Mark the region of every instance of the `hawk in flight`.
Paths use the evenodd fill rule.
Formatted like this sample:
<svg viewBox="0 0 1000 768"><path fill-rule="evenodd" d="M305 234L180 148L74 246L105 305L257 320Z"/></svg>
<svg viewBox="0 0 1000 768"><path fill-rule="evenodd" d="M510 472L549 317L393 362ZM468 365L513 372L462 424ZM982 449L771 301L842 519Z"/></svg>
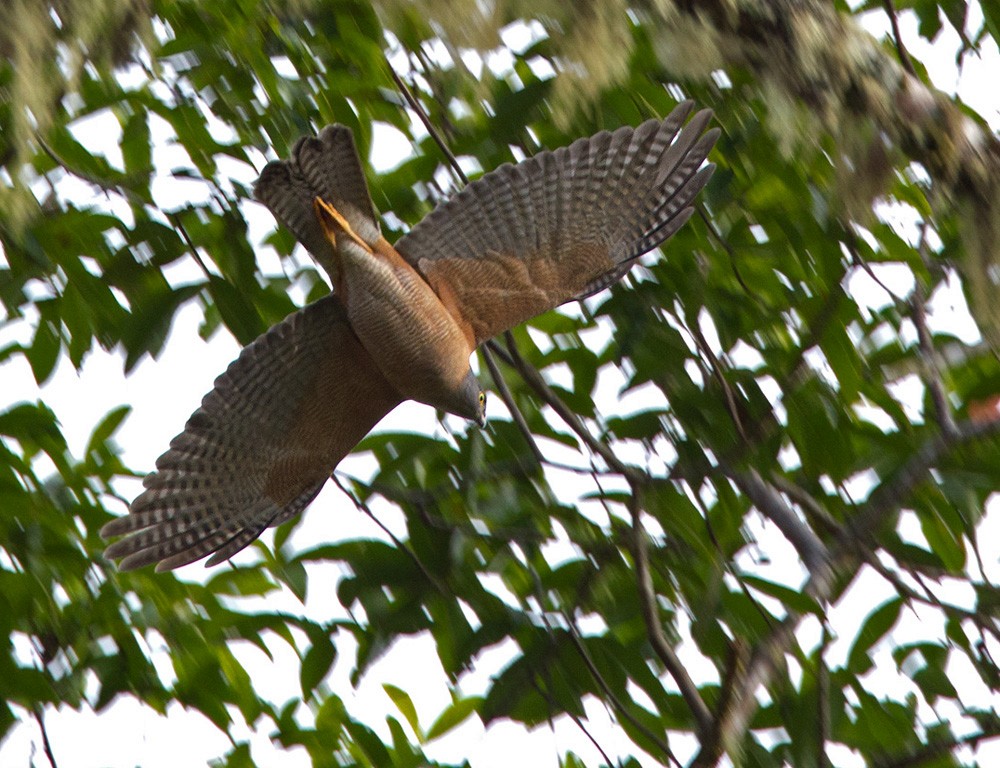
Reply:
<svg viewBox="0 0 1000 768"><path fill-rule="evenodd" d="M693 105L685 101L666 118L599 134L490 172L444 202L392 246L383 238L350 129L336 124L298 142L288 160L268 163L255 186L256 197L288 228L330 275L334 292L289 316L242 350L156 464L128 513L103 527L103 537L124 536L105 550L125 571L156 562L158 571L175 568L211 555L207 565L219 564L252 542L266 529L291 519L309 506L341 459L397 404L410 398L485 425L485 395L469 364L470 355L486 340L560 304L591 295L620 279L639 258L671 237L691 216L693 200L715 168L704 161L720 132L706 129L712 114L705 109L686 122Z"/></svg>

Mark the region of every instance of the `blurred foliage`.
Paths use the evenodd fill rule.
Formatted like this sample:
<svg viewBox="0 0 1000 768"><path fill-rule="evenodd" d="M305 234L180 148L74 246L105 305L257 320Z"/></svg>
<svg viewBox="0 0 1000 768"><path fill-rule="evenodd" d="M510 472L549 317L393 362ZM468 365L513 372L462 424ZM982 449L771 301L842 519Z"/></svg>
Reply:
<svg viewBox="0 0 1000 768"><path fill-rule="evenodd" d="M998 550L976 534L1000 474L1000 445L992 436L1000 366L992 354L924 321L926 303L943 294L964 247L960 209L935 198L935 181L898 146L888 146L867 196L842 194L850 180L835 134L814 121L789 151L787 118L751 67L729 67L694 82L665 67L657 47L666 28L649 22L645 4L591 2L571 29L558 9L502 2L475 35L458 35L455 3L382 3L378 12L363 0L159 0L125 3L131 21L119 28L115 2L81 23L80 4L59 0L7 18L0 37L0 190L12 204L0 206L0 363L23 356L41 386L64 358L79 368L95 348L122 351L125 369L161 352L177 310L192 302L204 308L203 337L225 329L244 344L293 310L296 291L312 299L327 289L282 230L266 237L283 270L263 275L248 236L249 184L268 157L284 156L296 138L334 120L351 126L366 157L376 123L392 126L412 141L413 155L369 182L390 234L413 224L446 192L453 174L400 95L387 66L391 60L463 166L485 170L590 133L667 113L681 96L712 108L724 133L711 158L719 166L700 211L659 256L575 312L546 314L512 334L525 368L503 367L506 383L547 461L537 464L514 422L494 416L490 429L441 437L379 432L363 441L379 465L371 480L341 479L359 509L388 501L406 521L402 537L336 541L298 552L287 543L292 524L252 550L258 564L217 570L200 586L172 574L119 574L102 557L98 530L120 506L115 480L135 474L119 460L115 436L128 406L99 418L83 456L71 456L54 412L44 403L0 403L0 619L9 641L0 658L0 737L58 705L102 711L119 696L133 697L161 715L176 701L230 734L261 730L281 749L303 748L314 765L438 765L424 750L472 717L538 726L572 717L586 730L584 701L603 701L631 748L619 763L666 762L673 743L679 754L712 765L723 749L744 765L836 765L848 753L868 764L945 766L977 763L970 749L1000 730L996 712L971 692L1000 687L996 618L1000 592L988 577ZM327 681L342 632L355 639L354 684L399 638L429 632L454 701L429 724L420 722L408 691L384 687L399 715L377 725L358 721ZM962 58L999 36L1000 5L984 0L976 29L966 2L897 2L929 40L949 26L960 32ZM301 697L277 703L260 694L235 652L249 643L271 657L276 642L298 654ZM323 563L340 564L337 597L353 618L330 623L261 607L282 591L305 604L312 574ZM894 596L853 625L827 622L860 572L877 573ZM464 676L505 640L513 655L481 697L463 693ZM758 536L773 523L797 546L801 560L774 572ZM637 412L593 399L602 382L643 393L652 405ZM81 127L91 118L117 125L119 154L94 151ZM913 610L939 618L918 643L897 635L902 617ZM660 640L710 669L678 682ZM564 402L609 455L599 455L547 406ZM33 51L47 88L25 95L24 51ZM220 765L254 765L250 744L235 735ZM778 657L760 687L741 688L769 651ZM836 4L839 14L883 12L883 3ZM900 682L899 694L871 687L874 671ZM834 663L825 655L834 637L850 650ZM782 634L818 618L823 633ZM573 58L567 40L594 46ZM540 385L523 371L538 370L554 384ZM170 675L153 665L155 655L169 659ZM965 603L945 588L962 584ZM868 125L872 146L886 139Z"/></svg>

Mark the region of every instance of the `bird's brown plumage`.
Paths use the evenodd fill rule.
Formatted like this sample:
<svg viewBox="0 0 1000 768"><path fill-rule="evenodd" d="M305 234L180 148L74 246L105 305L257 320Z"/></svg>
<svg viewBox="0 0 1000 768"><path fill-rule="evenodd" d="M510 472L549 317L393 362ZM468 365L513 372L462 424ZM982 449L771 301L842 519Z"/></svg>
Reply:
<svg viewBox="0 0 1000 768"><path fill-rule="evenodd" d="M392 247L382 236L350 130L335 125L297 143L289 160L270 163L261 174L255 194L329 272L335 293L298 311L248 346L222 376L146 479L146 490L132 503L129 514L104 526L103 536L126 535L106 550L125 570L156 562L158 569L173 568L209 556L208 565L222 561L252 542L265 528L289 520L309 504L340 460L400 401L410 398L482 422L483 397L469 364L470 353L483 341L561 303L594 293L619 279L640 256L668 239L690 217L692 201L710 177L713 166L701 166L719 131L705 131L711 113L701 111L683 128L692 106L685 102L664 119L599 134L487 174L438 207Z"/></svg>

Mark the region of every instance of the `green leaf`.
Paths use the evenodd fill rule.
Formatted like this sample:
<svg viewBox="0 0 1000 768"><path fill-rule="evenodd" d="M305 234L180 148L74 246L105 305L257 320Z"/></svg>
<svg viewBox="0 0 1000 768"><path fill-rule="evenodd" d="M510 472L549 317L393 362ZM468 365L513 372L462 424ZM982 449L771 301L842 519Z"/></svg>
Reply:
<svg viewBox="0 0 1000 768"><path fill-rule="evenodd" d="M345 728L354 740L361 753L357 756L366 758L368 764L375 766L388 766L393 765L392 757L381 739L368 727L353 721L349 721L344 724Z"/></svg>
<svg viewBox="0 0 1000 768"><path fill-rule="evenodd" d="M872 662L868 655L871 648L885 636L897 621L905 604L903 598L897 597L887 601L870 613L861 625L848 656L847 668L854 674L859 675L867 671L871 666Z"/></svg>
<svg viewBox="0 0 1000 768"><path fill-rule="evenodd" d="M300 672L300 685L304 699L311 696L315 688L325 677L331 668L336 657L336 649L329 636L324 632L314 632L310 634L312 644L303 657Z"/></svg>
<svg viewBox="0 0 1000 768"><path fill-rule="evenodd" d="M984 23L990 34L995 42L1000 42L1000 0L980 0L980 8L983 14L984 19Z"/></svg>
<svg viewBox="0 0 1000 768"><path fill-rule="evenodd" d="M226 325L232 332L241 345L247 345L264 332L266 328L257 311L241 292L229 283L212 275L209 281L209 291Z"/></svg>
<svg viewBox="0 0 1000 768"><path fill-rule="evenodd" d="M125 171L131 176L148 176L152 169L152 156L151 137L145 112L136 112L129 116L123 127L122 138L120 146L123 156Z"/></svg>
<svg viewBox="0 0 1000 768"><path fill-rule="evenodd" d="M131 411L131 405L122 405L108 412L92 432L86 451L89 454L96 452L108 441Z"/></svg>
<svg viewBox="0 0 1000 768"><path fill-rule="evenodd" d="M416 735L419 741L423 742L424 739L415 708L411 699L407 693L398 687L394 685L386 683L383 688L399 711L404 717Z"/></svg>
<svg viewBox="0 0 1000 768"><path fill-rule="evenodd" d="M456 699L441 713L428 730L425 737L428 743L448 733L463 723L474 713L478 713L484 701L483 697L477 696Z"/></svg>
<svg viewBox="0 0 1000 768"><path fill-rule="evenodd" d="M257 568L233 568L229 569L221 569L206 583L214 593L245 597L250 596L264 596L280 589L268 576L264 570Z"/></svg>
<svg viewBox="0 0 1000 768"><path fill-rule="evenodd" d="M55 416L51 410L43 404L33 404L23 403L15 406L4 412L0 412L0 434L7 435L25 443L32 444L37 443L46 436L57 439L64 446Z"/></svg>
<svg viewBox="0 0 1000 768"><path fill-rule="evenodd" d="M158 283L154 286L150 286L147 294L133 306L132 315L129 322L122 335L122 341L127 351L124 368L126 373L131 372L145 354L157 355L166 341L171 322L177 310L182 304L200 291L203 286L199 284L188 285L173 289L164 283Z"/></svg>
<svg viewBox="0 0 1000 768"><path fill-rule="evenodd" d="M783 585L748 574L743 573L740 578L746 585L777 599L785 606L799 613L805 614L809 613L819 616L823 616L823 609L812 597L801 590L793 589Z"/></svg>
<svg viewBox="0 0 1000 768"><path fill-rule="evenodd" d="M47 381L54 371L58 358L61 345L59 336L51 323L42 319L37 326L31 345L23 351L29 363L36 382L41 385Z"/></svg>

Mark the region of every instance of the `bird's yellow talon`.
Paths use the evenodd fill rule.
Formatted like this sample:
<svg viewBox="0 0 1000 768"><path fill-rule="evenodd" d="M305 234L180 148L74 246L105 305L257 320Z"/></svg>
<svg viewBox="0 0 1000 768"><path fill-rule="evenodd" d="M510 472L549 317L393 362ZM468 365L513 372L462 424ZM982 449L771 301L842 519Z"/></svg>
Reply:
<svg viewBox="0 0 1000 768"><path fill-rule="evenodd" d="M337 235L342 233L348 236L364 249L370 253L373 249L354 232L349 223L330 203L317 196L313 201L313 207L316 215L327 237L334 242Z"/></svg>

